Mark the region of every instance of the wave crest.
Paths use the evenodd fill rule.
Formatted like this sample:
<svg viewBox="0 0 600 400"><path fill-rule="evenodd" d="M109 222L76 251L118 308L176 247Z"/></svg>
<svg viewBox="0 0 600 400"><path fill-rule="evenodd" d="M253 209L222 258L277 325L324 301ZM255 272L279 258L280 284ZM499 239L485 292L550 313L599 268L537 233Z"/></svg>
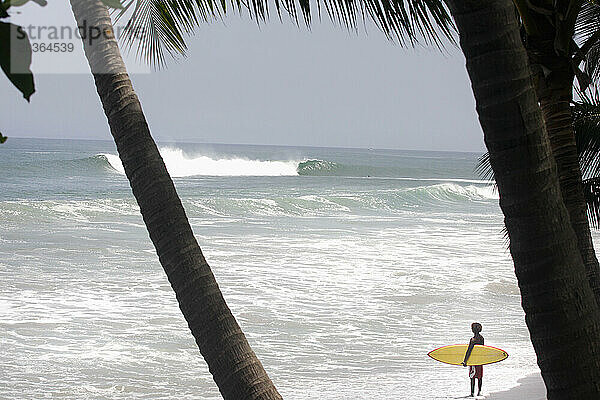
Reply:
<svg viewBox="0 0 600 400"><path fill-rule="evenodd" d="M165 148L161 148L160 152L169 173L173 177L208 176L294 176L298 175L297 169L299 161L272 161L252 160L240 158L213 158L206 156L189 157L185 155L181 149ZM99 154L104 157L113 169L121 174L125 173L121 161L118 156L110 154Z"/></svg>
<svg viewBox="0 0 600 400"><path fill-rule="evenodd" d="M330 175L340 168L337 163L333 162L315 159L310 159L302 161L298 164L297 169L299 175Z"/></svg>
<svg viewBox="0 0 600 400"><path fill-rule="evenodd" d="M173 177L210 176L326 176L353 177L369 177L385 179L394 179L413 182L420 182L421 185L408 188L404 196L430 199L440 201L454 201L463 199L476 200L498 200L498 194L491 181L459 178L426 178L395 176L386 168L356 165L348 165L320 159L288 160L253 160L239 157L231 158L210 157L205 155L191 156L186 155L181 149L173 148L161 148L160 152L169 173ZM113 154L99 154L82 161L91 162L97 167L100 159L102 167L125 175L123 166L118 156Z"/></svg>
<svg viewBox="0 0 600 400"><path fill-rule="evenodd" d="M489 185L485 186L468 185L464 186L455 183L448 182L435 185L423 186L407 189L419 198L428 198L434 200L443 202L446 201L469 200L496 200L499 198L494 186Z"/></svg>

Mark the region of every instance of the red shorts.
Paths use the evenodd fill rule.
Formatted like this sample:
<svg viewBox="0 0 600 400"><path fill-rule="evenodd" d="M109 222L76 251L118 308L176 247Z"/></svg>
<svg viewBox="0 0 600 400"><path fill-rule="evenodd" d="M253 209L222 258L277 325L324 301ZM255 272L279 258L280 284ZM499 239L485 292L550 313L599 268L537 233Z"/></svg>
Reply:
<svg viewBox="0 0 600 400"><path fill-rule="evenodd" d="M477 365L479 366L470 366L469 369L469 377L472 378L476 378L481 379L483 376L483 366L481 365Z"/></svg>

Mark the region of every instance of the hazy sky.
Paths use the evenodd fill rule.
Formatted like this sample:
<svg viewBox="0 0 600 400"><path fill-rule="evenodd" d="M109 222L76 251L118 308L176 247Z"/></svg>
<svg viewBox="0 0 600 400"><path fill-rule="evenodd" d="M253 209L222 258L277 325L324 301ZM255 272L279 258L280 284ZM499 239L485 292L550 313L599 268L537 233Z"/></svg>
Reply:
<svg viewBox="0 0 600 400"><path fill-rule="evenodd" d="M132 73L132 79L156 140L206 142L440 150L482 151L484 147L462 54L453 47L444 55L434 48L403 49L390 43L374 27L357 34L335 26L324 18L322 23L315 21L311 31L284 20L283 24L275 18L260 28L247 18L233 14L222 22L203 25L189 41L188 57L177 62L170 62L166 70L148 73ZM48 58L37 53L34 57L37 90L29 105L4 77L0 77L0 105L3 111L1 131L9 137L32 137L110 139L108 128L91 76L85 73L46 73ZM42 13L27 5L13 21L22 23L26 15L29 21L54 15L58 23L75 25L68 7L58 8ZM87 71L81 53L59 60L65 67L81 64L80 71ZM132 64L131 70L141 69Z"/></svg>

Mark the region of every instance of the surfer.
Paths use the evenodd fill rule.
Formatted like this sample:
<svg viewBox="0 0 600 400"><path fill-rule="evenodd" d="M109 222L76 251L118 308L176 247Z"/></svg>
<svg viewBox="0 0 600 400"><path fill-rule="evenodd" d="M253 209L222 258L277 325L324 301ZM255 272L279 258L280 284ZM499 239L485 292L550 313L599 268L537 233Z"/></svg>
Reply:
<svg viewBox="0 0 600 400"><path fill-rule="evenodd" d="M467 362L475 345L484 345L484 338L480 333L482 330L482 324L475 322L471 324L471 328L474 335L470 340L469 345L464 358L462 365L466 367L467 366ZM469 366L469 374L471 386L471 397L474 397L475 379L478 379L478 396L480 396L482 387L483 367L481 364L476 366Z"/></svg>

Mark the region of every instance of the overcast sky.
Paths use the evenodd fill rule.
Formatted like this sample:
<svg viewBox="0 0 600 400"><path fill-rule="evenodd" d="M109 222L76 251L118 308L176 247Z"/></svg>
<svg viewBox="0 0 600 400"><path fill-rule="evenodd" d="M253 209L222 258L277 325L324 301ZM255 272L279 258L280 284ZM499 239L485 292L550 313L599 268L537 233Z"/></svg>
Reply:
<svg viewBox="0 0 600 400"><path fill-rule="evenodd" d="M374 27L357 34L335 26L324 18L322 23L315 21L311 31L274 18L260 28L247 18L232 14L222 22L203 25L189 41L188 57L177 62L169 62L167 69L149 73L132 73L132 79L156 141L262 144L437 150L482 151L484 147L463 57L457 49L451 47L445 55L433 48L404 49L392 44ZM15 137L110 139L108 128L91 76L86 73L44 73L51 70L48 57L36 53L33 58L37 90L29 105L4 77L0 77L0 104L3 116L0 128L6 136ZM41 15L39 9L28 6L12 21L47 21L50 14L57 24L74 24L70 10L57 2ZM82 72L88 71L82 53L78 52L60 60L58 64ZM130 63L131 71L145 69Z"/></svg>

